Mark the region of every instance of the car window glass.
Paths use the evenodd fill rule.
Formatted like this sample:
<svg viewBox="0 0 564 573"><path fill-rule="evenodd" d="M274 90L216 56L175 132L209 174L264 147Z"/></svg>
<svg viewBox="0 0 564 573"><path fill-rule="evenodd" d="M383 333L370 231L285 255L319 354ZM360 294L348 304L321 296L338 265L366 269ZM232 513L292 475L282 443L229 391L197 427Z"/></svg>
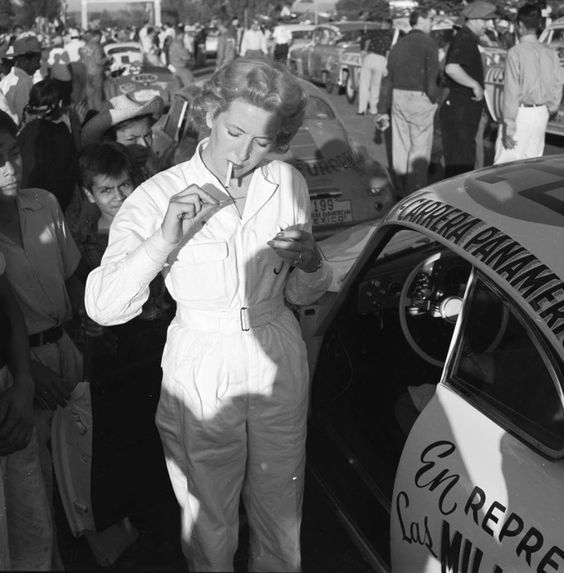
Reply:
<svg viewBox="0 0 564 573"><path fill-rule="evenodd" d="M556 451L564 447L564 414L554 368L548 354L538 342L541 335L525 321L512 305L479 278L471 293L468 307L464 312L465 317L461 327L461 340L452 373L452 383L463 391L478 407L526 440Z"/></svg>
<svg viewBox="0 0 564 573"><path fill-rule="evenodd" d="M297 30L298 31L292 31L292 38L294 41L301 40L307 40L310 34L310 32Z"/></svg>
<svg viewBox="0 0 564 573"><path fill-rule="evenodd" d="M347 30L342 33L339 39L339 42L348 42L346 43L360 41L360 38L362 34L362 30Z"/></svg>
<svg viewBox="0 0 564 573"><path fill-rule="evenodd" d="M304 119L334 119L335 116L330 106L324 101L320 98L314 96L310 96L307 101Z"/></svg>
<svg viewBox="0 0 564 573"><path fill-rule="evenodd" d="M560 29L554 29L552 34L551 43L559 43L563 42L564 38L564 28Z"/></svg>

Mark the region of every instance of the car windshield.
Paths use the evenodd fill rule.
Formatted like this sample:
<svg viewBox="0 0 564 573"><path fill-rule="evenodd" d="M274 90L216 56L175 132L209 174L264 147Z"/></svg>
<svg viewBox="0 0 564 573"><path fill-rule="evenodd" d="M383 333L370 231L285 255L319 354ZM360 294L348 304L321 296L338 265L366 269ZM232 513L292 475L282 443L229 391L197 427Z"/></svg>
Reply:
<svg viewBox="0 0 564 573"><path fill-rule="evenodd" d="M338 39L338 43L351 42L356 42L360 41L361 35L362 37L363 31L361 30L348 30L342 32Z"/></svg>
<svg viewBox="0 0 564 573"><path fill-rule="evenodd" d="M551 42L554 43L562 43L564 40L564 28L560 28L558 29L554 29Z"/></svg>
<svg viewBox="0 0 564 573"><path fill-rule="evenodd" d="M308 99L306 107L305 115L304 119L308 120L315 119L335 119L335 115L332 110L330 106L324 101L320 98L311 95Z"/></svg>

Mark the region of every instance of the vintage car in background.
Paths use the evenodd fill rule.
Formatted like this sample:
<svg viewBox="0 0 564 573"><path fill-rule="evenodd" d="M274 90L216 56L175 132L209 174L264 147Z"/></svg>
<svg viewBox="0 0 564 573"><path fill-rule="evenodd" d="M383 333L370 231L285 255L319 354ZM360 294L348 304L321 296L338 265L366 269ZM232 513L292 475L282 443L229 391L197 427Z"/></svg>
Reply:
<svg viewBox="0 0 564 573"><path fill-rule="evenodd" d="M181 87L179 80L168 68L161 66L155 66L146 62L141 45L136 42L124 42L104 45L104 52L111 60L106 72L106 77L104 83L104 93L107 100L117 95L126 94L136 101L142 103L148 101L157 95L161 97L165 103L165 107L169 107L174 93Z"/></svg>
<svg viewBox="0 0 564 573"><path fill-rule="evenodd" d="M308 437L308 466L320 488L327 494L373 570L402 573L487 572L546 572L564 569L564 260L560 252L564 239L564 156L553 156L483 169L435 184L412 194L398 203L382 221L362 224L335 234L319 243L335 274L331 290L315 304L299 309L313 374Z"/></svg>
<svg viewBox="0 0 564 573"><path fill-rule="evenodd" d="M288 66L298 75L308 80L325 86L327 90L331 93L339 76L339 63L341 55L344 51L353 47L360 50L360 37L367 31L381 28L380 22L358 21L345 21L341 22L329 22L317 25L313 30L311 41L302 46L289 48Z"/></svg>
<svg viewBox="0 0 564 573"><path fill-rule="evenodd" d="M291 33L292 39L290 50L294 50L305 45L311 41L313 30L315 29L315 25L301 22L291 22L280 24ZM273 53L274 45L271 40L269 48L270 53Z"/></svg>
<svg viewBox="0 0 564 573"><path fill-rule="evenodd" d="M395 196L390 177L386 168L367 154L365 150L358 148L349 138L342 120L324 92L309 82L303 81L303 85L309 95L304 122L291 143L287 153L274 157L290 162L303 174L307 181L311 198L312 220L316 237L328 236L339 229L365 221L381 218L395 202ZM199 139L206 135L205 123L192 115L191 104L198 92L197 85L178 92L162 127L164 134L176 142L176 150L174 154L174 164L191 158Z"/></svg>
<svg viewBox="0 0 564 573"><path fill-rule="evenodd" d="M555 49L559 56L562 65L564 65L564 18L558 18L550 23L542 32L539 37L540 42L547 44Z"/></svg>
<svg viewBox="0 0 564 573"><path fill-rule="evenodd" d="M361 67L363 55L361 52L361 46L350 46L341 53L339 64L338 77L336 82L340 90L344 92L349 103L354 103L357 95ZM439 47L439 57L444 57L454 31L453 26L454 22L451 18L443 17L436 17L433 21L431 35L435 40ZM394 20L392 30L375 30L370 33L376 36L380 35L384 41L388 44L388 51L397 41L397 40L409 32L411 28L407 17Z"/></svg>

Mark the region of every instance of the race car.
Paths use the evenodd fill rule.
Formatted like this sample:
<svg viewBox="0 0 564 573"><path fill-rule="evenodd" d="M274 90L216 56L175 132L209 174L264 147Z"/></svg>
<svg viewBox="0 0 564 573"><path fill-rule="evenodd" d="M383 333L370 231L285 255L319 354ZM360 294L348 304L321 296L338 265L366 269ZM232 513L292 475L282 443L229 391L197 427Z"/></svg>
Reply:
<svg viewBox="0 0 564 573"><path fill-rule="evenodd" d="M399 572L545 572L564 569L564 261L560 252L564 237L564 172L561 155L487 168L446 180L414 193L397 204L382 221L363 224L333 235L319 244L335 271L331 291L315 304L299 309L302 328L308 347L312 381L308 451L309 468L373 570Z"/></svg>
<svg viewBox="0 0 564 573"><path fill-rule="evenodd" d="M104 45L104 52L111 59L104 83L104 91L106 99L110 99L116 95L127 94L138 102L143 103L158 95L164 100L166 109L170 106L174 94L181 86L177 77L167 67L151 65L147 62L142 50L141 44L134 42L124 42Z"/></svg>
<svg viewBox="0 0 564 573"><path fill-rule="evenodd" d="M308 95L308 101L304 121L286 153L274 157L291 163L305 176L310 192L313 229L316 237L325 237L343 228L365 221L381 218L395 202L395 193L387 169L360 149L350 140L339 114L324 92L309 82L300 79ZM179 91L164 123L164 133L177 142L174 163L186 160L193 154L197 141L206 135L206 125L192 121L190 110L191 103L198 92L197 85Z"/></svg>

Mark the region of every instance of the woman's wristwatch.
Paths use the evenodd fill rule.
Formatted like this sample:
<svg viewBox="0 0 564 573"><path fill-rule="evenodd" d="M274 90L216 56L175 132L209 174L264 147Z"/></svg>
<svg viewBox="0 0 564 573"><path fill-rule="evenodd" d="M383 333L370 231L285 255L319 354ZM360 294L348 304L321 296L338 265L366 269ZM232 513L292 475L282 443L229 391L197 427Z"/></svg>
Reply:
<svg viewBox="0 0 564 573"><path fill-rule="evenodd" d="M315 267L311 269L299 269L307 273L312 273L316 272L321 269L322 265L323 267L324 260L320 253L317 250L317 254L319 258L319 259Z"/></svg>

